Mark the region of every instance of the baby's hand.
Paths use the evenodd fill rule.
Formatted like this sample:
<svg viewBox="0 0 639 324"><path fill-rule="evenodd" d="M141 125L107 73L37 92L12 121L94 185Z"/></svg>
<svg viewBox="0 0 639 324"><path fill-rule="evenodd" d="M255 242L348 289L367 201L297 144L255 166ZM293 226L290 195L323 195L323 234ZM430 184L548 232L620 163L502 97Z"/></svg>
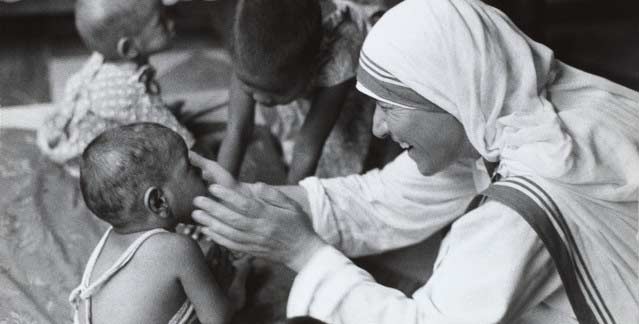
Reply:
<svg viewBox="0 0 639 324"><path fill-rule="evenodd" d="M201 231L202 227L197 225L187 224L182 224L180 228L178 228L178 231L182 234L188 236L194 240L199 241L202 237L203 239L203 235Z"/></svg>

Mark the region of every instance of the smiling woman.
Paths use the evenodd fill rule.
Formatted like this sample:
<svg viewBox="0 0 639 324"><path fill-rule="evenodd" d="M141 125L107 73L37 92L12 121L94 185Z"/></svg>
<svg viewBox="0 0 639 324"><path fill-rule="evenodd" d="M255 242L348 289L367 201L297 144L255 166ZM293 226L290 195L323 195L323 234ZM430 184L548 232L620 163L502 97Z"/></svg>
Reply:
<svg viewBox="0 0 639 324"><path fill-rule="evenodd" d="M432 175L444 169L456 161L461 159L463 155L467 157L478 156L467 139L462 126L453 116L440 111L430 111L419 109L413 109L397 106L380 100L376 108L374 117L373 130L374 135L381 138L389 136L404 149L411 158L415 161L420 172L425 175Z"/></svg>
<svg viewBox="0 0 639 324"><path fill-rule="evenodd" d="M306 178L297 186L276 188L237 183L214 162L197 161L210 179L233 190L210 190L220 201L211 209L198 197L198 221L206 225L209 236L236 249L280 261L299 272L290 293L287 313L290 317L308 315L330 323L634 323L639 321L638 273L639 251L636 244L639 176L639 93L569 66L555 59L552 50L526 37L503 13L477 0L406 0L388 12L371 31L363 46L358 73L358 89L378 101L373 131L379 136L390 136L408 151L381 170L334 179ZM410 297L374 282L373 278L346 258L390 250L418 242L448 227L431 279ZM492 184L478 157L497 165L495 179L503 178Z"/></svg>

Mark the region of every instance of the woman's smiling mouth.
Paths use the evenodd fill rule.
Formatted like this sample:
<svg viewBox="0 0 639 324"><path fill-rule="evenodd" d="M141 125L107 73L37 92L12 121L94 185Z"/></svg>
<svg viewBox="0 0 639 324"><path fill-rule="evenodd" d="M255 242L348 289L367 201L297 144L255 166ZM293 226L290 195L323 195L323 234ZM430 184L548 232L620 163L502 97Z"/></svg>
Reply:
<svg viewBox="0 0 639 324"><path fill-rule="evenodd" d="M398 142L398 143L402 149L407 150L411 149L412 147L412 145L402 142Z"/></svg>

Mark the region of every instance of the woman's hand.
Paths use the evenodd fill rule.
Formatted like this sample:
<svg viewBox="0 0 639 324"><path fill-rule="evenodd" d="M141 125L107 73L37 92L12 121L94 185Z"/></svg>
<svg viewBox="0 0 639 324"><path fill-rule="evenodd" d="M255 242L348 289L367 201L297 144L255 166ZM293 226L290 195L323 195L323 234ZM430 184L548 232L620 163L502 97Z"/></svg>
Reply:
<svg viewBox="0 0 639 324"><path fill-rule="evenodd" d="M326 244L314 231L308 216L297 203L273 187L263 184L243 185L248 189L248 195L239 190L233 190L233 186L223 185L211 185L209 191L216 198L198 197L194 200L194 205L200 209L193 212L193 219L203 225L202 233L217 243L236 251L244 252L256 256L283 263L295 271L299 271L315 253Z"/></svg>
<svg viewBox="0 0 639 324"><path fill-rule="evenodd" d="M202 170L202 179L209 184L217 184L241 193L246 196L252 196L250 189L250 185L237 181L229 172L217 163L211 160L209 160L190 150L189 155L190 164Z"/></svg>

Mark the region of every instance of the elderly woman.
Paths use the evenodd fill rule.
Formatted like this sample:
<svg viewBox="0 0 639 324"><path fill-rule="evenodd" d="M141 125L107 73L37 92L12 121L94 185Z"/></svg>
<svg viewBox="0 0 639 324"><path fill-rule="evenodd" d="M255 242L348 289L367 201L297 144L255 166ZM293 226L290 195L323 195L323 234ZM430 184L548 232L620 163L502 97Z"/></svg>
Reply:
<svg viewBox="0 0 639 324"><path fill-rule="evenodd" d="M566 65L554 58L551 50L527 38L500 11L474 0L407 0L388 12L371 31L362 50L357 88L378 101L373 132L378 136L390 136L407 151L382 170L337 179L306 179L298 186L277 188L237 183L216 164L194 155L193 162L203 169L206 180L216 182L210 193L218 199L196 198L194 218L206 226L204 233L222 245L285 263L298 273L289 297L288 316L309 316L331 323L636 323L639 319L639 294L637 230L639 169L639 93ZM410 297L381 285L346 257L374 253L415 243L449 225L431 279ZM470 210L464 211L472 197L482 192L483 199L473 199ZM491 185L487 173L495 174Z"/></svg>

